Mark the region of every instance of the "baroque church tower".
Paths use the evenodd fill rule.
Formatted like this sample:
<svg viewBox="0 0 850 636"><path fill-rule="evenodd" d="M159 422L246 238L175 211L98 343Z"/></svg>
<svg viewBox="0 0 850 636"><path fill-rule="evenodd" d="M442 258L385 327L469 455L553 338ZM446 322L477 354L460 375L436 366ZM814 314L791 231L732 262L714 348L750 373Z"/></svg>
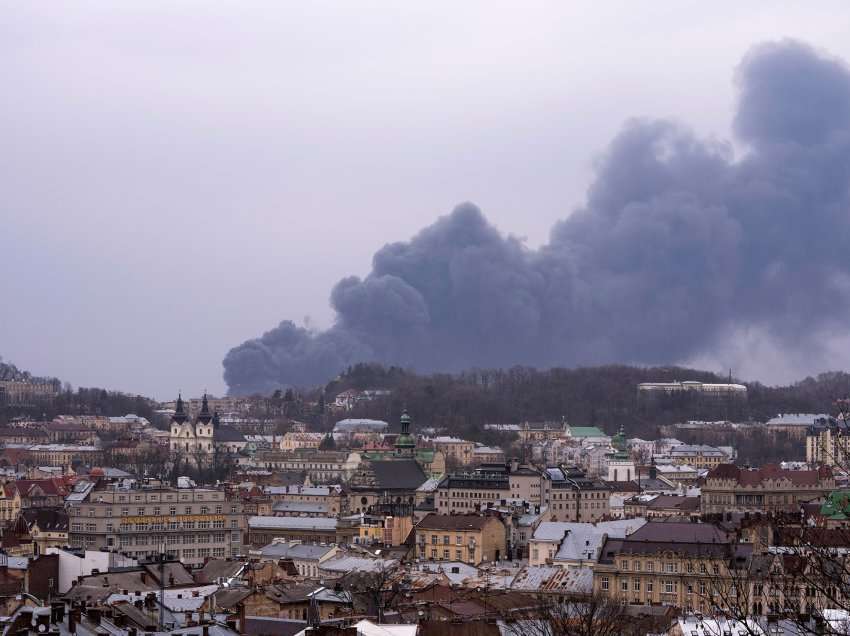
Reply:
<svg viewBox="0 0 850 636"><path fill-rule="evenodd" d="M213 423L214 419L209 407L207 395L204 394L200 413L194 423L190 422L190 417L186 412L184 402L179 394L171 423L169 445L171 452L189 457L198 454L212 454L214 442L214 428Z"/></svg>

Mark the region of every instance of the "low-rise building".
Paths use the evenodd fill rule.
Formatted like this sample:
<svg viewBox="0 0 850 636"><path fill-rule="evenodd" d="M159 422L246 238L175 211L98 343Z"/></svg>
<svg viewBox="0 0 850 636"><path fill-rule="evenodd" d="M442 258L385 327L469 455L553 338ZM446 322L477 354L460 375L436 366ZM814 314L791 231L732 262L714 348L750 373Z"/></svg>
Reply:
<svg viewBox="0 0 850 636"><path fill-rule="evenodd" d="M278 504L307 504L324 507L326 514L316 516L325 516L334 517L338 515L348 513L348 497L343 488L339 485L313 486L294 485L286 486L264 486L264 493L268 495L273 503L273 507Z"/></svg>
<svg viewBox="0 0 850 636"><path fill-rule="evenodd" d="M285 451L292 451L298 449L318 449L324 437L323 433L297 432L288 432L281 437L280 444L280 450Z"/></svg>
<svg viewBox="0 0 850 636"><path fill-rule="evenodd" d="M472 464L484 464L503 463L505 460L505 452L500 448L480 445L476 445L472 453Z"/></svg>
<svg viewBox="0 0 850 636"><path fill-rule="evenodd" d="M643 494L632 497L624 502L624 517L641 517L649 519L677 517L695 520L699 518L701 514L699 496L687 496L656 494Z"/></svg>
<svg viewBox="0 0 850 636"><path fill-rule="evenodd" d="M319 574L319 566L326 560L331 558L338 553L339 547L335 545L306 543L299 541L291 541L276 539L271 543L260 548L250 551L250 555L264 561L278 561L283 560L292 561L300 576L317 578Z"/></svg>
<svg viewBox="0 0 850 636"><path fill-rule="evenodd" d="M827 465L815 470L788 470L772 464L768 464L758 469L740 468L731 464L721 464L709 472L701 491L701 509L704 514L723 514L729 512L795 512L800 509L800 505L820 498L835 489L835 480L831 469Z"/></svg>
<svg viewBox="0 0 850 636"><path fill-rule="evenodd" d="M450 436L437 436L431 440L431 443L436 450L443 453L447 461L466 466L472 463L473 459L474 442Z"/></svg>
<svg viewBox="0 0 850 636"><path fill-rule="evenodd" d="M416 535L417 555L421 560L444 561L459 561L476 565L486 561L492 562L500 560L506 553L506 533L504 524L496 517L472 514L428 514L415 528Z"/></svg>
<svg viewBox="0 0 850 636"><path fill-rule="evenodd" d="M361 456L360 452L336 451L323 451L307 448L300 448L293 451L263 451L257 452L254 459L250 461L248 465L279 471L288 471L305 473L313 483L340 483L347 482L356 472L361 462Z"/></svg>
<svg viewBox="0 0 850 636"><path fill-rule="evenodd" d="M598 559L602 545L607 538L624 538L644 525L647 520L640 518L610 521L595 523L551 522L543 522L538 525L529 544L529 564L533 566L553 564L569 568L577 568L592 567Z"/></svg>
<svg viewBox="0 0 850 636"><path fill-rule="evenodd" d="M684 445L675 446L668 454L673 463L687 465L699 469L711 469L731 459L721 450L715 447L704 445Z"/></svg>
<svg viewBox="0 0 850 636"><path fill-rule="evenodd" d="M294 517L280 517L254 516L248 518L249 544L254 547L258 547L272 543L275 539L290 541L299 541L303 543L334 544L352 544L354 536L359 536L359 516L353 520L349 519Z"/></svg>

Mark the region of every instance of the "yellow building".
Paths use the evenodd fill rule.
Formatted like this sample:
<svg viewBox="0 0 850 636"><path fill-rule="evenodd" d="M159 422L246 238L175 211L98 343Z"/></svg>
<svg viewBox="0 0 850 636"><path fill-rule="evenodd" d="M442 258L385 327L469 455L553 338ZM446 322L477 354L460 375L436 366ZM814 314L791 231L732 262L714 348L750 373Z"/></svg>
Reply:
<svg viewBox="0 0 850 636"><path fill-rule="evenodd" d="M368 545L398 546L403 544L413 529L413 517L397 516L375 517L364 516L363 520L360 525L359 545Z"/></svg>
<svg viewBox="0 0 850 636"><path fill-rule="evenodd" d="M21 498L18 490L14 483L4 485L0 492L0 522L4 526L16 520L21 510Z"/></svg>
<svg viewBox="0 0 850 636"><path fill-rule="evenodd" d="M593 592L625 603L640 604L662 604L704 612L711 610L713 606L712 596L715 589L730 577L728 563L749 563L752 553L752 544L738 544L723 531L714 525L683 522L650 522L623 539L607 539L602 548L599 560L593 570Z"/></svg>
<svg viewBox="0 0 850 636"><path fill-rule="evenodd" d="M485 562L498 561L506 555L506 528L497 517L477 515L451 515L429 514L415 527L417 554L420 559L435 561L459 561L475 565Z"/></svg>
<svg viewBox="0 0 850 636"><path fill-rule="evenodd" d="M284 451L290 451L301 448L314 449L318 449L324 437L323 433L293 432L288 432L281 437L280 449Z"/></svg>
<svg viewBox="0 0 850 636"><path fill-rule="evenodd" d="M446 461L462 465L467 465L473 462L473 453L475 446L473 442L454 437L444 436L439 436L431 440L436 451L441 452L445 457Z"/></svg>

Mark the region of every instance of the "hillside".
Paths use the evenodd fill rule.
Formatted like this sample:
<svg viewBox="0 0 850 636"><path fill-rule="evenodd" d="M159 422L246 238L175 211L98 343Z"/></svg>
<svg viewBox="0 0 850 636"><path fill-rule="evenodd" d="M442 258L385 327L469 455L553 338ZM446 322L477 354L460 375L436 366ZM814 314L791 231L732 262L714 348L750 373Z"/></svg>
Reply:
<svg viewBox="0 0 850 636"><path fill-rule="evenodd" d="M392 390L392 398L359 404L351 415L395 420L405 405L421 425L442 426L457 432L479 432L485 423L505 423L566 418L571 424L599 426L612 433L623 423L629 435L652 437L659 425L693 419L712 420L763 421L781 412L831 412L836 398L850 395L850 374L839 372L824 373L787 386L768 387L756 382L746 382L750 398L745 402L711 402L684 396L658 401L650 406L637 400L637 386L640 382L686 380L726 382L728 378L704 371L679 367L635 367L623 365L566 369L537 370L523 367L501 370L474 370L458 374L419 375L402 369L363 363L353 367L325 387L327 401L344 389L384 388Z"/></svg>

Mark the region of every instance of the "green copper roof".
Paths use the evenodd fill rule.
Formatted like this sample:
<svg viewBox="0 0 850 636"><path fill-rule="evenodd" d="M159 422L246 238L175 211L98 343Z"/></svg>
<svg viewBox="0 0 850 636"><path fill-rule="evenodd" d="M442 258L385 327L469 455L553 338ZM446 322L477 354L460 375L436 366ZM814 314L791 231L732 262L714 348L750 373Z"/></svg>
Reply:
<svg viewBox="0 0 850 636"><path fill-rule="evenodd" d="M604 437L607 435L602 430L595 426L569 426L572 437Z"/></svg>

